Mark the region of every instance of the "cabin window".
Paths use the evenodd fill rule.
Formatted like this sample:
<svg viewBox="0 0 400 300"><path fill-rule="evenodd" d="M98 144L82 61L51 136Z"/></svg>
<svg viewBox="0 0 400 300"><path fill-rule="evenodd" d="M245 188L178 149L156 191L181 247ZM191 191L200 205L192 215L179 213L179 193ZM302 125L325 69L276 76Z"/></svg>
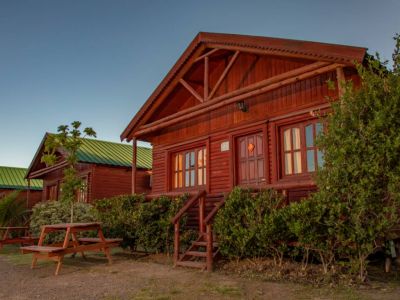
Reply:
<svg viewBox="0 0 400 300"><path fill-rule="evenodd" d="M173 171L173 185L172 185L174 189L191 188L206 185L207 178L206 177L206 164L207 158L206 147L201 148L193 149L178 153L174 154L172 159Z"/></svg>
<svg viewBox="0 0 400 300"><path fill-rule="evenodd" d="M80 188L77 192L77 202L88 202L88 177L86 176L80 179L82 179L82 184Z"/></svg>
<svg viewBox="0 0 400 300"><path fill-rule="evenodd" d="M315 172L317 168L323 166L323 154L317 147L315 143L316 138L323 130L323 124L317 121L302 123L288 127L284 127L282 131L282 169L284 175L293 175L312 172Z"/></svg>

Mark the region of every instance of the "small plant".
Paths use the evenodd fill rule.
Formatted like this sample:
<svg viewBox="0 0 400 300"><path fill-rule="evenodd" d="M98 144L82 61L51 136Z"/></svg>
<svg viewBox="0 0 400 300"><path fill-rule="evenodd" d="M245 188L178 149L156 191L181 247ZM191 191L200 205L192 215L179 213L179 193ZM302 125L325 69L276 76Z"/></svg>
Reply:
<svg viewBox="0 0 400 300"><path fill-rule="evenodd" d="M57 134L51 134L46 137L44 154L40 160L50 166L51 166L57 163L58 156L57 155L57 151L61 151L66 154L67 167L63 170L64 176L61 186L61 201L69 203L71 211L70 216L71 217L70 222L74 222L74 203L76 199L76 195L78 191L84 188L83 183L76 170L76 165L78 162L78 151L82 143L82 138L87 137L96 137L96 132L91 127L87 127L83 130L84 136L80 130L81 122L77 121L71 122L71 128L67 125L62 125L57 128Z"/></svg>

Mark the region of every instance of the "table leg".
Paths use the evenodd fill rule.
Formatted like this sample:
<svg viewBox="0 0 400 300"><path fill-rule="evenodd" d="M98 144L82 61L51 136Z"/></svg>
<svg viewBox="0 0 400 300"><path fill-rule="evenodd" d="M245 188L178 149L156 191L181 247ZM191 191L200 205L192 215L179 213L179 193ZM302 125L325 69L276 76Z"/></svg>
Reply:
<svg viewBox="0 0 400 300"><path fill-rule="evenodd" d="M103 250L108 260L109 264L112 264L112 260L110 250L111 249L107 247L106 246Z"/></svg>
<svg viewBox="0 0 400 300"><path fill-rule="evenodd" d="M32 258L31 269L34 269L36 265L38 258L37 259L37 254L35 253L33 253Z"/></svg>
<svg viewBox="0 0 400 300"><path fill-rule="evenodd" d="M57 265L55 273L55 275L58 275L62 265L63 259L63 257L65 256L61 255L57 257Z"/></svg>
<svg viewBox="0 0 400 300"><path fill-rule="evenodd" d="M73 244L75 248L79 246L79 240L78 240L76 232L73 232L72 235ZM83 251L81 252L80 252L82 256L82 258L86 259L86 257Z"/></svg>

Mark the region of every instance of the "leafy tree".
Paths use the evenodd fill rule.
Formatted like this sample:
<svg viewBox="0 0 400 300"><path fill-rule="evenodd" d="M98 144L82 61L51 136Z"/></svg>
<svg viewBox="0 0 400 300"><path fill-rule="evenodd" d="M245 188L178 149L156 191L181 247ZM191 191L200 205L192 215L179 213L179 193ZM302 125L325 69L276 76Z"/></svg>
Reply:
<svg viewBox="0 0 400 300"><path fill-rule="evenodd" d="M83 129L83 137L80 128L82 123L78 121L71 122L71 127L68 125L60 125L57 130L58 134L49 134L45 142L45 147L44 154L40 160L50 166L51 166L57 163L57 152L62 152L66 157L67 165L63 172L64 177L61 186L62 191L61 196L61 201L70 203L71 209L71 223L74 219L74 203L77 191L83 188L83 182L77 173L76 166L78 162L78 151L82 143L82 138L87 137L96 137L96 133L90 126Z"/></svg>
<svg viewBox="0 0 400 300"><path fill-rule="evenodd" d="M340 246L336 252L349 259L351 270L359 274L359 279L363 281L366 279L367 256L372 253L380 239L383 239L388 230L399 221L398 214L400 207L400 99L400 37L395 35L396 46L393 56L394 65L391 71L387 67L387 62L380 62L378 54L377 59L369 58L366 64L357 66L361 81L361 86L354 89L351 82L342 83L345 91L339 102L332 103L332 112L326 119L328 131L318 139L317 144L324 151L325 166L317 175L317 183L319 190L314 196L314 200L322 206L322 210L328 213L319 220L322 224L331 230L330 235L334 236ZM326 240L331 242L333 237Z"/></svg>

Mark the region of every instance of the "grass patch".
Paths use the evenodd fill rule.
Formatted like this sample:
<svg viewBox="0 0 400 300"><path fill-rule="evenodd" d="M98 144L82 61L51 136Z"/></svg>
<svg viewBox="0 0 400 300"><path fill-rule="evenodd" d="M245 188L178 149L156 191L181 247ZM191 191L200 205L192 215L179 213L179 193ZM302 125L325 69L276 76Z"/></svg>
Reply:
<svg viewBox="0 0 400 300"><path fill-rule="evenodd" d="M242 291L239 287L230 285L222 284L216 284L206 283L203 289L202 288L202 292L205 292L219 295L224 296L234 297L238 297L242 296Z"/></svg>

